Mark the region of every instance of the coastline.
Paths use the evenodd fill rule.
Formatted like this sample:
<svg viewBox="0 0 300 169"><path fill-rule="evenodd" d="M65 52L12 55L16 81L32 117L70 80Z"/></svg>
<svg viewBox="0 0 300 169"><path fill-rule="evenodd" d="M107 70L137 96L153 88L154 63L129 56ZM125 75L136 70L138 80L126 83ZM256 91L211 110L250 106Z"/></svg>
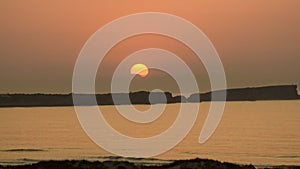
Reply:
<svg viewBox="0 0 300 169"><path fill-rule="evenodd" d="M35 94L0 94L0 107L46 107L69 106L84 106L127 105L135 104L136 105L168 104L181 103L194 103L216 101L245 101L288 100L300 100L300 95L297 94L297 85L284 85L280 86L271 86L239 88L222 90L213 91L205 93L195 93L187 97L180 95L173 96L175 95L170 92L156 92L142 91L126 93L119 93L93 94L43 94L39 93Z"/></svg>

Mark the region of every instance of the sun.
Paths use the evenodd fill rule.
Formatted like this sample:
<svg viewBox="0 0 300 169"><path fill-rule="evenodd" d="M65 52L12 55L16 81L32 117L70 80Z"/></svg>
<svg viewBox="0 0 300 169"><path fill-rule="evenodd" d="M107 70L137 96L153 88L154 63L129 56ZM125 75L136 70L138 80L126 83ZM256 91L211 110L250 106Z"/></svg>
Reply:
<svg viewBox="0 0 300 169"><path fill-rule="evenodd" d="M146 65L142 64L134 64L131 68L130 73L132 74L139 75L141 77L146 77L148 75L149 71Z"/></svg>

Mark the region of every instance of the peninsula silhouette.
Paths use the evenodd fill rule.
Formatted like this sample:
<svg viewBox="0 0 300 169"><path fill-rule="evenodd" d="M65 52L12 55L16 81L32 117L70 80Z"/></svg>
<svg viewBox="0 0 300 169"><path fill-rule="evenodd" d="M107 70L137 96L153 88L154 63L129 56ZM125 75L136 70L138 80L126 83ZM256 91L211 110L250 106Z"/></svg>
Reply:
<svg viewBox="0 0 300 169"><path fill-rule="evenodd" d="M196 93L187 98L181 95L173 96L173 94L169 92L153 92L143 91L127 93L118 93L96 94L97 105L117 105L140 104L156 104L165 103L169 104L173 103L200 102L205 102L212 101L212 94L217 94L222 92L226 92L226 101L249 101L272 100L295 100L300 99L300 97L297 92L297 85L282 85L280 86L267 86L263 87L243 88L232 89L213 91L206 93ZM69 94L0 94L0 107L36 107L61 106L74 106L72 95L72 93ZM74 94L77 96L82 98L82 100L89 100L94 95L90 94ZM81 102L81 105L94 105L89 102ZM225 101L217 97L213 99L213 101Z"/></svg>

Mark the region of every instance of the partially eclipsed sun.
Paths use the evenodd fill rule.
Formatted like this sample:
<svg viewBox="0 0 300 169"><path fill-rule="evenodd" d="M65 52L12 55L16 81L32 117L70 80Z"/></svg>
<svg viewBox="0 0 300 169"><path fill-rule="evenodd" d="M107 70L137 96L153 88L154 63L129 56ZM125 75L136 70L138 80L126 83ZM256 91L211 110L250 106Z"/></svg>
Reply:
<svg viewBox="0 0 300 169"><path fill-rule="evenodd" d="M149 71L146 65L142 64L134 64L131 68L130 72L131 74L135 74L140 76L142 77L146 77L148 75Z"/></svg>

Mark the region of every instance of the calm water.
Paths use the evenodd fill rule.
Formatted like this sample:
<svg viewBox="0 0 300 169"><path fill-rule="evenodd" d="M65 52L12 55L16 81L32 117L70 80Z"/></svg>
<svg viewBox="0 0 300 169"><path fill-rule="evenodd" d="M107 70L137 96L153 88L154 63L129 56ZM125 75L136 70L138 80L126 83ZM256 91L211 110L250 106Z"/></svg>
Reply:
<svg viewBox="0 0 300 169"><path fill-rule="evenodd" d="M300 101L264 101L260 102L228 102L220 124L213 136L204 144L199 144L197 141L201 129L209 108L209 103L202 103L196 123L188 135L181 143L171 150L156 157L163 160L196 158L194 157L206 158L239 163L250 163L258 165L276 165L280 164L293 165L300 165ZM111 159L113 155L101 149L90 140L82 129L78 121L73 107L45 107L41 108L0 108L0 164L19 164L35 162L40 160L57 159L77 159L100 160ZM148 124L138 124L129 122L119 115L113 106L108 106L100 107L105 117L115 129L124 134L135 137L146 137L155 135L167 129L174 121L178 112L179 104L169 104L160 118L153 122ZM136 107L141 110L146 110L149 106L141 105ZM147 159L151 162L153 159Z"/></svg>

